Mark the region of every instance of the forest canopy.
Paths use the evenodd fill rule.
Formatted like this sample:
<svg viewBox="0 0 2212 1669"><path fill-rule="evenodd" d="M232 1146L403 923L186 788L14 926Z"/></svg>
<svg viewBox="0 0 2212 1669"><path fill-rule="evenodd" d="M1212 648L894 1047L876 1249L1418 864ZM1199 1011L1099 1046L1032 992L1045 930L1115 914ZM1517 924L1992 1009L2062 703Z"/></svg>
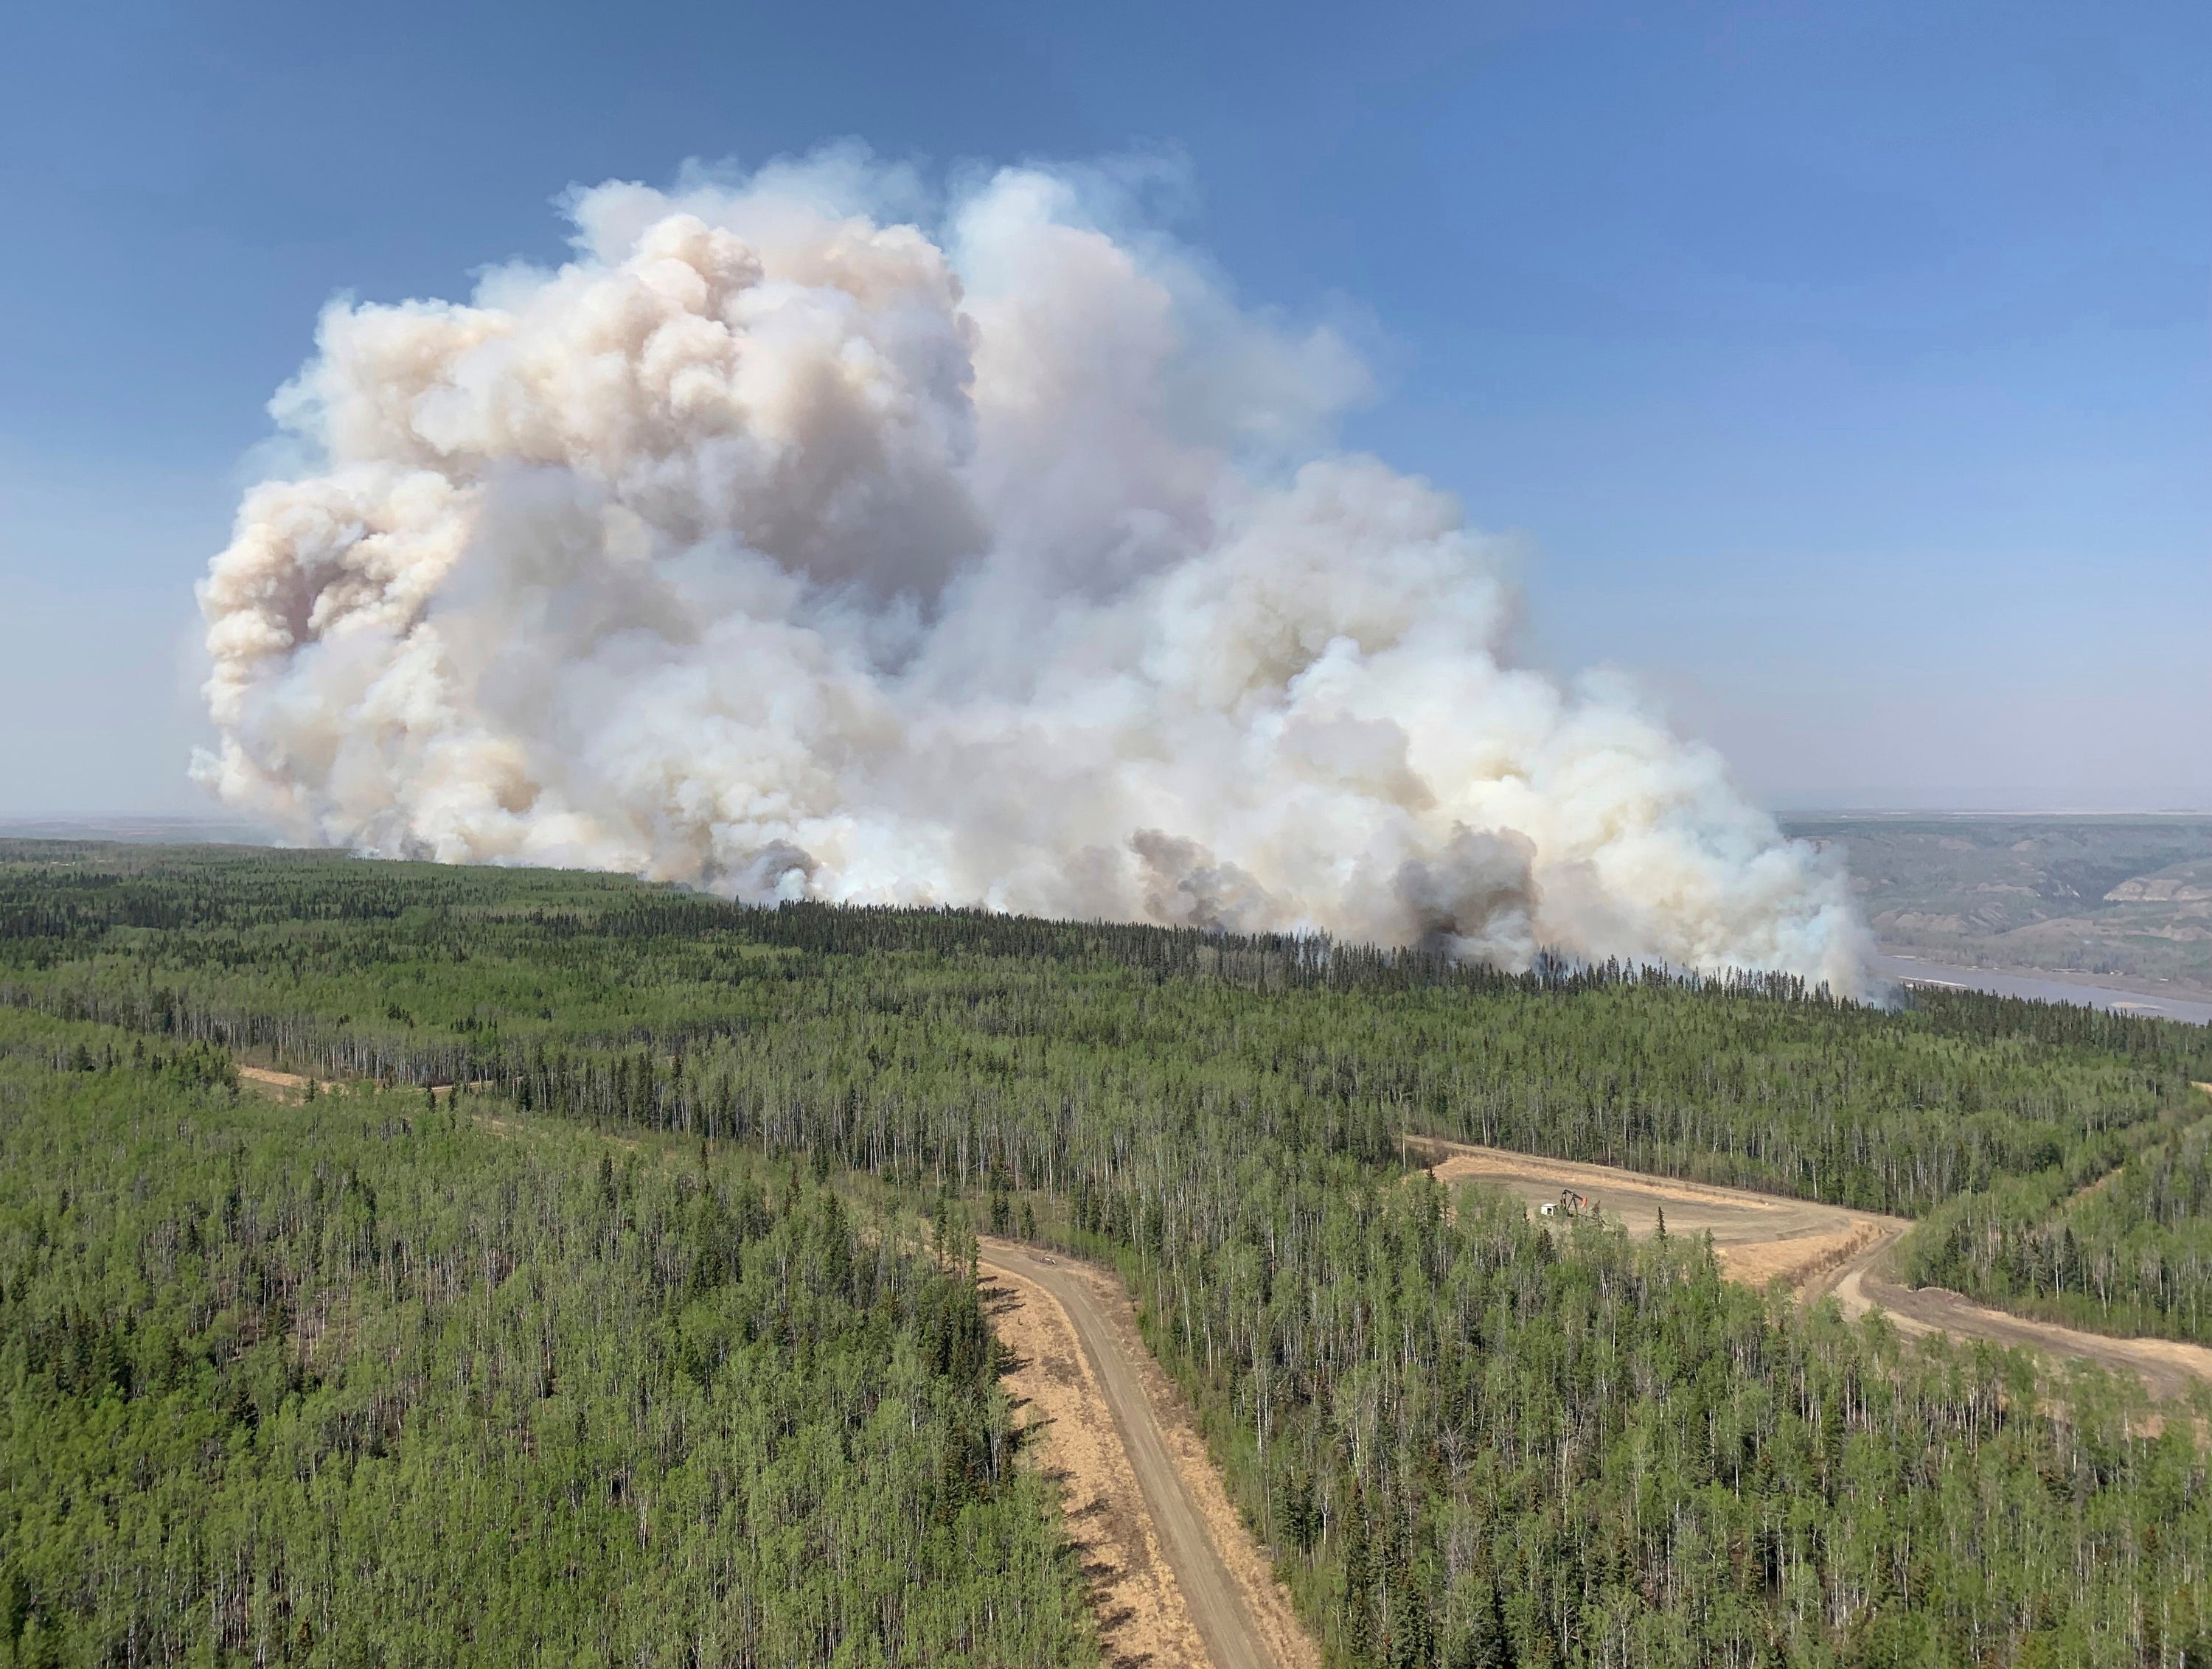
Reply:
<svg viewBox="0 0 2212 1669"><path fill-rule="evenodd" d="M8 1418L0 1523L0 1662L1082 1663L1095 1655L1079 1553L1044 1476L1019 1463L965 1239L971 1228L1024 1236L1112 1263L1334 1665L2179 1662L2212 1646L2212 1494L2192 1418L2146 1421L2140 1390L1984 1350L1949 1350L1723 1283L1705 1244L1543 1228L1480 1188L1451 1196L1411 1167L1402 1138L1436 1134L1923 1216L1923 1253L1961 1266L1977 1211L2031 1225L2059 1207L2127 1235L2194 1235L2212 1041L2203 1029L1960 994L1869 1008L1789 980L1546 963L1523 976L1328 943L934 912L744 908L614 877L366 862L324 853L0 845L0 1374ZM2195 1314L2201 1268L2179 1256L2115 1318ZM270 1100L240 1068L295 1073L317 1093Z"/></svg>

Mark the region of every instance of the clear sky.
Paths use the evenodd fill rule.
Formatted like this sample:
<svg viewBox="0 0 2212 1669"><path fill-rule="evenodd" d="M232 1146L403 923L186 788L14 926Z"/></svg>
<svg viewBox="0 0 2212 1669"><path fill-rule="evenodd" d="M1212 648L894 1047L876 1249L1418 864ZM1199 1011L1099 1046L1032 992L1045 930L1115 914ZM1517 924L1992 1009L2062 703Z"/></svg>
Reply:
<svg viewBox="0 0 2212 1669"><path fill-rule="evenodd" d="M464 294L477 266L562 252L551 199L571 182L669 179L685 157L752 163L848 136L929 167L1166 149L1193 181L1178 234L1213 254L1245 302L1351 322L1381 374L1381 393L1346 438L1455 490L1476 525L1523 536L1532 658L1564 670L1602 661L1633 671L1771 804L2212 810L2212 9L2198 4L1508 5L560 4L108 4L21 9L0 54L0 179L11 233L0 269L0 816L195 810L192 581L222 543L273 391L304 359L324 300Z"/></svg>

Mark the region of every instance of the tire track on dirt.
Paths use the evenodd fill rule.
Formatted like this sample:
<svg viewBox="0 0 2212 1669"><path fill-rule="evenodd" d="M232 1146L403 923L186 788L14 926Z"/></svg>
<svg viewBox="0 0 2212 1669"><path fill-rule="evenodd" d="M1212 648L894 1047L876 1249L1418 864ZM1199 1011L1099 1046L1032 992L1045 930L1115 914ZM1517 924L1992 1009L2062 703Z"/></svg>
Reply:
<svg viewBox="0 0 2212 1669"><path fill-rule="evenodd" d="M1911 1338L1939 1332L1960 1340L1982 1340L2066 1359L2086 1362L2141 1380L2155 1399L2185 1398L2197 1385L2212 1383L2212 1349L2156 1338L2102 1336L1985 1308L1946 1288L1905 1288L1870 1261L1845 1271L1833 1289L1840 1308L1854 1321L1878 1305L1899 1332Z"/></svg>
<svg viewBox="0 0 2212 1669"><path fill-rule="evenodd" d="M979 1264L1014 1300L994 1297L994 1320L1024 1362L1008 1379L1011 1390L1042 1409L1046 1463L1064 1477L1070 1516L1080 1530L1096 1520L1098 1538L1087 1550L1109 1556L1094 1573L1104 1590L1101 1633L1117 1660L1149 1660L1148 1669L1319 1669L1319 1655L1297 1622L1288 1598L1231 1503L1186 1411L1138 1334L1130 1302L1111 1275L1080 1261L988 1237L980 1241Z"/></svg>

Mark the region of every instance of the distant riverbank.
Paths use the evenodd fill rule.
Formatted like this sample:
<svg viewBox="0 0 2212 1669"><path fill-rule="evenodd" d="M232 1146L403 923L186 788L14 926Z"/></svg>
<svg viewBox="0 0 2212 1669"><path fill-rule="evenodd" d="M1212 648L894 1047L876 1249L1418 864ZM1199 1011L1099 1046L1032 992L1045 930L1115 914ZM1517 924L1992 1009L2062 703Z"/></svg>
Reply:
<svg viewBox="0 0 2212 1669"><path fill-rule="evenodd" d="M2212 1001L2102 985L2048 971L2030 973L1959 967L1892 954L1875 954L1866 959L1869 972L1878 980L1894 982L1963 987L2026 998L2092 1006L2097 1009L2212 1024Z"/></svg>

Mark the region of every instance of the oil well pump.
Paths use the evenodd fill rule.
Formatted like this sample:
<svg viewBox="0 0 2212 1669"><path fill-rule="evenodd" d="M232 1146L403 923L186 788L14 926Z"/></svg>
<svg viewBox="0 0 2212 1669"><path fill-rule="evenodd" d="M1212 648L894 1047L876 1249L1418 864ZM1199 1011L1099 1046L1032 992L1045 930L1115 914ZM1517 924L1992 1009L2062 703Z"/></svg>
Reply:
<svg viewBox="0 0 2212 1669"><path fill-rule="evenodd" d="M1540 1216L1549 1217L1577 1217L1583 1210L1591 1208L1591 1203L1586 1197L1570 1187L1563 1187L1557 1205L1547 1202L1540 1206Z"/></svg>

